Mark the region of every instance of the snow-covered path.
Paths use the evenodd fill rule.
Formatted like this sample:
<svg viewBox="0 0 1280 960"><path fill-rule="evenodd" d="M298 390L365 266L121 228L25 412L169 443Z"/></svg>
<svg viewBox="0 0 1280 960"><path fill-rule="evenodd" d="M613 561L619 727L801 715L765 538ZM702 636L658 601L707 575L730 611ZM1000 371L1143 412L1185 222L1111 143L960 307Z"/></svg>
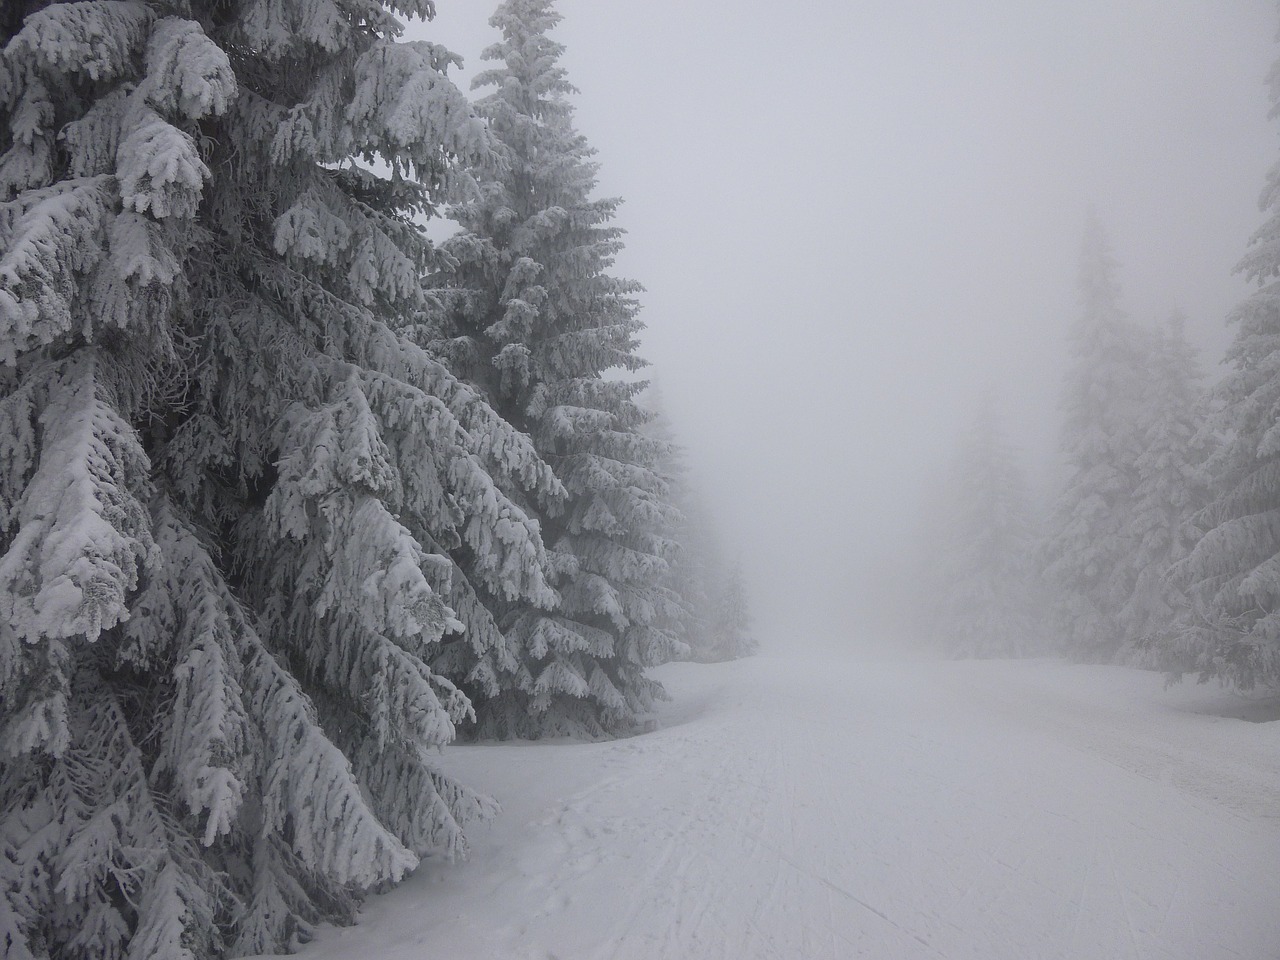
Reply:
<svg viewBox="0 0 1280 960"><path fill-rule="evenodd" d="M328 931L304 953L305 960L426 958L604 960L815 958L1026 960L1280 959L1280 725L1213 716L1234 698L1195 686L1164 692L1159 677L1133 671L1046 663L794 663L760 658L722 666L673 665L662 675L677 699L651 734L613 743L478 746L451 750L445 762L464 782L497 794L506 811L493 825L477 828L470 862L427 867L403 887L368 904L360 927Z"/></svg>

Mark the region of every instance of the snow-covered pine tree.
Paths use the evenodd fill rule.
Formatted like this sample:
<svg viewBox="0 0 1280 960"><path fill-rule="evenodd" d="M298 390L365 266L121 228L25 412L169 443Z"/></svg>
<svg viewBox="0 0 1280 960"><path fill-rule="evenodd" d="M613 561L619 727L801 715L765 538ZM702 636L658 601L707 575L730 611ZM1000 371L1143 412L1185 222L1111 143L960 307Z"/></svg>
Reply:
<svg viewBox="0 0 1280 960"><path fill-rule="evenodd" d="M677 441L673 426L667 413L660 386L651 380L636 400L645 418L639 429L645 435L662 443L662 455L654 468L667 484L667 501L675 508L668 513L669 526L663 532L675 547L666 556L666 571L661 580L662 586L678 597L679 612L665 618L661 625L691 651L707 614L706 570L707 554L703 548L710 543L697 537L701 529L692 503L694 494L683 448Z"/></svg>
<svg viewBox="0 0 1280 960"><path fill-rule="evenodd" d="M1223 439L1209 463L1213 499L1197 520L1205 532L1176 573L1190 588L1196 617L1174 648L1173 670L1223 679L1244 688L1280 686L1280 415L1280 204L1280 163L1271 170L1259 202L1268 219L1250 240L1250 249L1236 270L1257 285L1257 290L1231 313L1237 332L1225 359L1232 368L1215 390L1216 424ZM1278 60L1270 72L1272 116L1280 116L1280 64Z"/></svg>
<svg viewBox="0 0 1280 960"><path fill-rule="evenodd" d="M1132 543L1127 535L1137 483L1136 463L1141 452L1136 413L1143 372L1144 334L1120 311L1117 268L1102 226L1092 217L1085 232L1079 276L1081 311L1071 333L1071 365L1066 379L1063 452L1068 479L1057 504L1054 528L1047 544L1046 576L1060 603L1066 651L1075 658L1106 661L1115 656L1124 633L1119 614L1133 590Z"/></svg>
<svg viewBox="0 0 1280 960"><path fill-rule="evenodd" d="M959 657L999 657L1024 656L1042 649L1039 577L1034 562L1035 538L1028 507L1026 487L1016 451L1003 432L992 396L984 396L971 428L960 447L954 472L956 487L951 492L940 558L936 633L950 654Z"/></svg>
<svg viewBox="0 0 1280 960"><path fill-rule="evenodd" d="M1138 478L1127 536L1134 548L1131 556L1133 592L1120 612L1130 659L1156 667L1168 660L1165 651L1189 626L1189 601L1184 590L1171 576L1172 568L1188 556L1201 533L1194 518L1208 503L1209 487L1205 466L1211 450L1211 436L1207 429L1205 398L1200 388L1201 374L1195 350L1185 336L1183 317L1174 316L1155 338L1143 382L1137 418L1142 450L1135 464Z"/></svg>
<svg viewBox="0 0 1280 960"><path fill-rule="evenodd" d="M595 735L626 728L662 693L644 670L683 653L683 645L663 625L679 615L679 598L663 585L672 519L667 484L660 471L665 444L640 432L645 416L634 399L644 384L605 376L609 370L636 371L645 364L636 354L638 285L609 275L623 232L612 224L618 200L592 198L596 171L592 150L572 126L571 86L559 61L564 48L547 34L561 20L549 0L507 0L490 19L503 38L483 53L498 65L476 77L475 87L494 89L475 103L502 157L500 170L451 211L463 229L444 246L454 266L432 280L448 309L430 346L451 357L453 368L485 392L501 415L529 433L568 491L565 504L529 499L541 521L555 570L560 604L486 597L498 628L521 660L517 666L479 661L477 668L499 672L498 683L477 692L480 729L484 735L523 736L563 733ZM465 647L452 652L474 658Z"/></svg>
<svg viewBox="0 0 1280 960"><path fill-rule="evenodd" d="M672 537L679 545L679 551L670 562L670 571L665 583L679 596L684 613L680 620L679 638L689 647L688 657L694 660L706 660L714 609L713 595L716 584L723 582L727 568L706 503L698 490L686 482L683 474L677 473L674 477L673 500L681 516Z"/></svg>
<svg viewBox="0 0 1280 960"><path fill-rule="evenodd" d="M680 598L681 614L672 625L672 630L689 648L689 659L700 660L725 659L716 645L717 600L719 591L732 577L706 504L692 478L685 457L685 449L678 442L658 384L651 383L638 400L648 419L643 428L645 434L661 440L667 446L658 471L667 479L670 503L675 504L677 514L671 536L681 548L667 561L667 573L662 582Z"/></svg>
<svg viewBox="0 0 1280 960"><path fill-rule="evenodd" d="M711 618L708 627L708 638L702 648L703 659L714 661L726 661L751 655L757 652L758 643L749 633L752 620L745 582L740 566L735 564L731 567L716 591L713 602Z"/></svg>
<svg viewBox="0 0 1280 960"><path fill-rule="evenodd" d="M427 305L420 281L433 255L414 219L446 188L457 158L485 153L488 135L446 73L453 56L433 43L400 43L398 14L431 16L430 0L88 0L33 5L0 53L0 752L0 933L6 958L185 958L288 950L319 920L349 918L362 891L399 878L425 855L461 850L461 825L491 804L438 774L430 755L471 712L465 696L427 664L443 634L464 628L444 598L454 566L443 551L463 545L477 557L469 574L498 596L552 605L537 522L518 505L525 496L554 500L562 489L531 443L404 333Z"/></svg>

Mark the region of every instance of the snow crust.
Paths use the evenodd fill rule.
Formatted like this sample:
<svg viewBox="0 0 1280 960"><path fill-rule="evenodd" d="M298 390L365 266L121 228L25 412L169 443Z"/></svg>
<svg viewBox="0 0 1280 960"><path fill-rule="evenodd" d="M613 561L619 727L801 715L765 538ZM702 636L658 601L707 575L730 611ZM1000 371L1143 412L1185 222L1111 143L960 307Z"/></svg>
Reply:
<svg viewBox="0 0 1280 960"><path fill-rule="evenodd" d="M607 743L549 742L451 747L440 761L445 772L498 798L505 810L490 826L475 828L470 862L452 865L427 861L405 885L366 904L359 927L324 929L303 960L406 960L439 955L480 960L654 960L658 958L947 958L951 960L1209 960L1280 955L1280 724L1239 720L1279 716L1280 705L1193 684L1165 690L1160 676L1124 668L1073 666L1048 661L921 663L793 662L758 658L722 665L673 664L655 672L675 696L649 734Z"/></svg>

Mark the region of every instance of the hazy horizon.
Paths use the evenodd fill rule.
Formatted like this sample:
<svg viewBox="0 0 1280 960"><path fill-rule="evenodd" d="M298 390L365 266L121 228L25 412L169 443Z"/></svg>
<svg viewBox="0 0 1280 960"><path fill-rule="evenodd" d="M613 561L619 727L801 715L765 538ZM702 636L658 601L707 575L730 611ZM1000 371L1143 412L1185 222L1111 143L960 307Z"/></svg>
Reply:
<svg viewBox="0 0 1280 960"><path fill-rule="evenodd" d="M1036 487L1052 483L1066 331L1074 315L1077 254L1086 215L1092 208L1111 234L1128 314L1149 324L1182 310L1211 377L1231 336L1224 317L1249 288L1231 272L1261 220L1256 201L1277 151L1264 80L1276 53L1273 3L1133 0L1052 6L1011 2L808 3L782 13L766 3L559 0L562 41L580 130L600 153L600 195L624 198L618 221L629 233L616 272L645 284L643 347L696 481L750 585L758 636L768 645L808 640L851 643L884 608L896 567L917 531L924 492L945 466L981 391L994 387ZM496 33L486 22L493 4L442 0L435 22L410 28L465 57L456 80L467 89Z"/></svg>

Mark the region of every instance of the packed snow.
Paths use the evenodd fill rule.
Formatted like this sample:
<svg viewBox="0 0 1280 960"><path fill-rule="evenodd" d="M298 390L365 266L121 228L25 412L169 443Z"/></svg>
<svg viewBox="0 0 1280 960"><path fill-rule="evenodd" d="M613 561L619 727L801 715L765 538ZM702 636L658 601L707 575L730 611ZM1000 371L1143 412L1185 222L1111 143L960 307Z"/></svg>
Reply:
<svg viewBox="0 0 1280 960"><path fill-rule="evenodd" d="M1129 669L1033 661L903 662L791 661L759 657L724 665L673 664L657 672L674 696L649 733L606 743L559 741L450 747L441 760L446 772L497 797L504 811L487 826L474 827L470 860L456 864L426 862L406 884L366 903L358 927L323 929L302 960L404 960L444 956L466 960L598 960L821 958L1024 960L1265 960L1280 955L1280 722L1280 702L1188 683L1167 690L1160 675Z"/></svg>

